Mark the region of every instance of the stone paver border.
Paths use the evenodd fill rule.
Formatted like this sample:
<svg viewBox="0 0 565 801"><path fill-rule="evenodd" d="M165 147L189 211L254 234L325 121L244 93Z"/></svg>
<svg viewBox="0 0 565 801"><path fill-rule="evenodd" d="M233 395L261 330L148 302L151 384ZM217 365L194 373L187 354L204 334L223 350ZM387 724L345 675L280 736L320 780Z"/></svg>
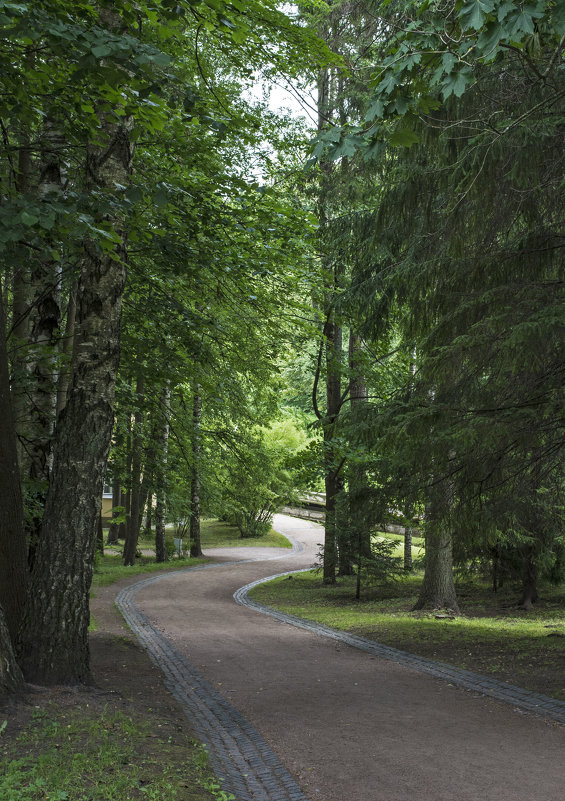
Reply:
<svg viewBox="0 0 565 801"><path fill-rule="evenodd" d="M134 602L138 591L151 584L183 573L266 560L264 556L250 559L204 565L152 576L120 590L114 602L148 654L153 662L164 674L165 684L191 722L198 736L208 749L217 776L223 779L222 790L234 795L237 801L307 801L299 786L252 724L215 690L150 621ZM294 550L272 558L281 559L303 551L303 546L290 538Z"/></svg>
<svg viewBox="0 0 565 801"><path fill-rule="evenodd" d="M214 689L150 621L134 602L138 591L153 583L186 573L267 560L264 556L205 565L150 576L120 591L115 600L116 605L154 663L164 674L165 684L193 725L198 736L208 748L216 774L224 780L223 789L240 801L307 801L301 789L253 725ZM456 685L511 704L517 709L535 713L565 724L565 703L468 671L418 656L307 620L283 613L250 598L249 593L254 587L280 577L310 570L306 568L273 575L248 584L236 591L233 597L237 603L283 622L351 646L381 658L427 673ZM275 561L303 551L302 544L290 537L293 550L271 558Z"/></svg>
<svg viewBox="0 0 565 801"><path fill-rule="evenodd" d="M346 644L381 658L427 673L456 685L513 705L517 709L535 713L565 724L565 703L545 695L532 692L487 676L396 649L356 635L334 629L319 623L287 614L249 598L250 591L255 587L277 578L297 573L306 572L311 568L302 569L275 575L253 582L237 590L234 594L234 599L237 603L267 615L279 621Z"/></svg>

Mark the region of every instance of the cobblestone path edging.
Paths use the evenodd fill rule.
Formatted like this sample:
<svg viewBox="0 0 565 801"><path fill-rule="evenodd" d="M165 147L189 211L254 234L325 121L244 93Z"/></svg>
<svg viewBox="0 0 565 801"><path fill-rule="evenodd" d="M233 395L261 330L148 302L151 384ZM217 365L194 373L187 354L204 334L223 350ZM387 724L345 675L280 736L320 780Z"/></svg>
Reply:
<svg viewBox="0 0 565 801"><path fill-rule="evenodd" d="M254 587L279 577L292 574L287 572L258 580L239 589L234 594L234 599L237 603L267 615L279 621L346 644L379 657L446 680L450 683L511 704L517 709L529 711L565 724L565 703L545 695L532 692L492 678L444 663L408 653L353 634L333 629L325 625L284 613L250 598L249 593ZM306 572L308 569L292 571L292 573Z"/></svg>
<svg viewBox="0 0 565 801"><path fill-rule="evenodd" d="M166 686L178 702L193 726L200 740L207 746L217 776L223 778L222 789L234 795L238 801L308 801L293 778L251 723L217 692L151 623L135 602L137 592L151 584L184 573L257 561L265 561L265 556L260 558L204 565L152 576L121 590L115 600L116 605L155 665L164 673ZM303 546L290 538L293 545L293 554L303 551ZM288 558L288 552L273 559Z"/></svg>
<svg viewBox="0 0 565 801"><path fill-rule="evenodd" d="M234 794L238 801L307 801L302 791L263 738L246 718L215 690L151 622L135 603L136 593L151 584L184 573L267 560L262 557L209 564L151 576L121 590L115 598L116 605L154 663L164 674L166 686L177 700L202 742L207 746L216 774L224 779L223 789ZM540 694L533 693L479 674L421 657L304 619L289 615L257 602L248 596L252 588L278 577L311 569L310 568L273 575L251 583L237 590L233 597L236 602L280 621L351 646L387 660L427 673L456 685L511 704L517 709L535 713L565 724L565 703ZM300 553L304 547L289 536L293 546L292 554ZM292 555L287 552L272 559L282 559Z"/></svg>

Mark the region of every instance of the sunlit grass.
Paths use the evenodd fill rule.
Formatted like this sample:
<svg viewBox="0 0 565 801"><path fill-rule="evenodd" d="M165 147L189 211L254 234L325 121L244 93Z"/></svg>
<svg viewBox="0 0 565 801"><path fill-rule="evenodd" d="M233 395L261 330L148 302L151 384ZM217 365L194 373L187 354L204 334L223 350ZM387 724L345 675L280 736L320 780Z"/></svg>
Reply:
<svg viewBox="0 0 565 801"><path fill-rule="evenodd" d="M93 577L92 586L97 587L106 586L126 577L167 570L195 566L207 560L205 559L179 558L175 557L167 562L161 563L155 562L155 557L147 556L138 557L134 566L123 566L121 548L113 553L106 553L102 556L97 556Z"/></svg>
<svg viewBox="0 0 565 801"><path fill-rule="evenodd" d="M384 644L500 678L565 700L565 589L551 587L543 588L543 598L532 613L516 609L517 588L511 587L496 595L484 584L467 582L459 587L461 614L452 619L433 612L412 611L418 595L422 574L418 572L385 587L366 589L361 601L354 600L354 577L340 579L336 586L323 586L319 572L312 571L294 575L292 580L281 578L257 587L251 592L254 599L288 613L319 622L334 628L355 633Z"/></svg>
<svg viewBox="0 0 565 801"><path fill-rule="evenodd" d="M273 547L290 548L292 547L288 539L283 535L277 532L272 528L266 535L255 538L242 538L237 528L226 523L216 520L203 520L201 526L201 539L203 549L217 547Z"/></svg>
<svg viewBox="0 0 565 801"><path fill-rule="evenodd" d="M155 540L139 539L137 551L143 554L137 557L135 565L126 567L122 562L123 543L105 547L104 555L97 554L92 586L106 586L124 577L166 570L195 566L206 561L206 557L198 559L189 558L185 550L181 556L172 552L168 561L163 563L155 563ZM291 544L285 536L271 529L266 535L256 538L241 538L238 528L217 520L203 520L201 524L201 543L204 551L219 547L269 547L290 548ZM171 544L175 536L174 527L168 526L166 534L167 539ZM184 541L184 547L188 548L188 542Z"/></svg>

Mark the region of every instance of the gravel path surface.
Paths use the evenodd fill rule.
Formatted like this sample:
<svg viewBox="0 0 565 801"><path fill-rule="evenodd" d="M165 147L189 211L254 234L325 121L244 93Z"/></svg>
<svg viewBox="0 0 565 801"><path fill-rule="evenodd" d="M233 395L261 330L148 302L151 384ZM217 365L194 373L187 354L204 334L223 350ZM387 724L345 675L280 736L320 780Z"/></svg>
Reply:
<svg viewBox="0 0 565 801"><path fill-rule="evenodd" d="M274 527L301 543L293 552L269 549L227 549L214 552L214 564L145 579L121 591L116 601L131 626L165 675L167 684L204 741L208 743L220 774L239 801L477 801L492 798L501 801L561 801L565 796L565 728L556 722L565 720L565 706L553 700L363 640L296 619L283 626L279 613L259 608L246 598L249 586L273 574L304 568L311 564L323 531L315 524L278 515ZM526 709L546 716L527 714Z"/></svg>

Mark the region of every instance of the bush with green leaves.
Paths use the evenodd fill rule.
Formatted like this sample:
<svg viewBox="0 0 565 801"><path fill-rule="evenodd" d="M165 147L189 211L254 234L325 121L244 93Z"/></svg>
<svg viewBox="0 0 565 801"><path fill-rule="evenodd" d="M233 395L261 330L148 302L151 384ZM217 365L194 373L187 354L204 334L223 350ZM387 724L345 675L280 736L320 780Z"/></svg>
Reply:
<svg viewBox="0 0 565 801"><path fill-rule="evenodd" d="M297 471L292 468L293 455L307 443L307 435L290 415L286 415L267 428L258 426L238 439L237 448L224 452L224 458L219 473L221 480L221 494L216 511L220 517L238 528L242 537L261 537L269 531L274 513L282 506L291 502L299 492Z"/></svg>

